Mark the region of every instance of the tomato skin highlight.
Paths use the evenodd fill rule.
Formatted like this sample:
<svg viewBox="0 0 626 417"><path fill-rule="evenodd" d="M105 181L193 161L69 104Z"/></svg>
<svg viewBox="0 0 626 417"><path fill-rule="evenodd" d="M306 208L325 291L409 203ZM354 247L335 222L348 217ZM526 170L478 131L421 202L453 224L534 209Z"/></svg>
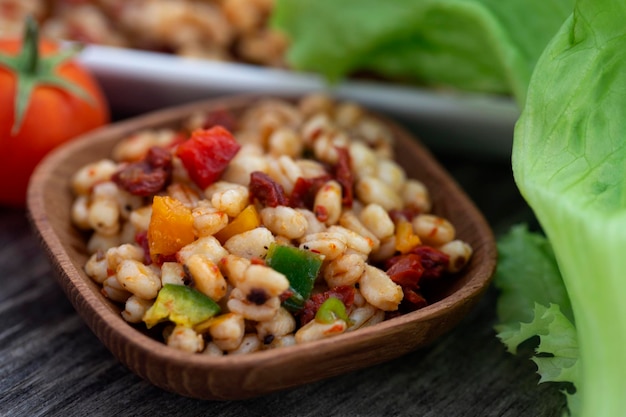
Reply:
<svg viewBox="0 0 626 417"><path fill-rule="evenodd" d="M108 123L110 118L107 102L103 93L94 77L78 63L70 59L60 64L55 72L58 76L85 90L93 99L89 102L57 87L39 84L33 90L27 105L23 120L16 134L11 134L15 121L15 105L17 74L7 67L0 65L0 175L4 178L3 185L0 189L0 204L21 207L25 205L28 182L34 169L47 153L61 144L72 139L81 134ZM18 54L22 44L20 40L0 40L0 54L14 56ZM40 59L54 55L59 51L57 45L51 41L41 40L39 44Z"/></svg>

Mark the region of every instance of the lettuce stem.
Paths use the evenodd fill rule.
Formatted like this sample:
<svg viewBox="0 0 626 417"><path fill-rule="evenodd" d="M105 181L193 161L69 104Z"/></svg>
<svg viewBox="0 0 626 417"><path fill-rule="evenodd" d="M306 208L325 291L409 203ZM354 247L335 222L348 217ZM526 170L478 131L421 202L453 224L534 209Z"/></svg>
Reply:
<svg viewBox="0 0 626 417"><path fill-rule="evenodd" d="M570 298L575 319L581 361L579 378L575 383L581 405L580 416L605 417L623 415L626 408L626 397L624 390L626 382L626 306L622 289L626 283L626 257L622 253L622 248L626 247L626 236L619 224L620 219L605 219L601 221L590 221L588 212L582 212L578 206L558 205L559 209L554 211L554 202L558 196L528 193L529 198L537 203L536 213L553 247Z"/></svg>
<svg viewBox="0 0 626 417"><path fill-rule="evenodd" d="M573 380L577 390L575 405L570 401L571 415L587 417L611 417L625 415L626 408L626 257L622 252L626 245L626 119L623 115L626 104L626 25L626 4L609 0L577 0L573 13L541 55L531 79L525 107L515 129L512 160L515 179L522 194L535 213L552 246L573 310L579 349L578 373Z"/></svg>

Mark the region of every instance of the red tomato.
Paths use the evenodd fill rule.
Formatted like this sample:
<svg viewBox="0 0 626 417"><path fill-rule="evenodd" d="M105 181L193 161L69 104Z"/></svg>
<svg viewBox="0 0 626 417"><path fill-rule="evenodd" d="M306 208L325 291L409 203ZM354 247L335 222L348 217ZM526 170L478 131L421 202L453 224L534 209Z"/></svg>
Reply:
<svg viewBox="0 0 626 417"><path fill-rule="evenodd" d="M83 133L107 123L109 119L109 112L103 93L93 77L76 62L70 59L61 63L54 71L57 76L81 88L93 99L89 102L57 86L38 84L31 93L19 131L12 135L12 129L15 122L15 106L17 77L22 75L0 63L0 174L3 184L0 190L0 204L16 206L24 206L29 178L35 167L46 154L57 146ZM6 56L17 56L21 48L22 41L16 40L0 40L0 54ZM39 41L40 60L57 54L58 49L55 43L47 41Z"/></svg>

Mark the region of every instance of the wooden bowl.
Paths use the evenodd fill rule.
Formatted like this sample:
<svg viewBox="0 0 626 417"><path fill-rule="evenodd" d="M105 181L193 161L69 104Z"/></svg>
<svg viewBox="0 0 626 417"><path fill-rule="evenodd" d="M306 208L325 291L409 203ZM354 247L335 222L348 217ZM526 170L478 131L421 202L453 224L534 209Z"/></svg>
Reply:
<svg viewBox="0 0 626 417"><path fill-rule="evenodd" d="M122 363L139 376L164 389L194 398L229 400L257 396L334 376L395 358L430 344L457 324L477 302L490 282L496 264L496 250L493 234L482 215L462 190L416 139L399 127L385 120L396 136L397 159L409 176L423 181L430 190L435 213L449 219L456 227L458 237L469 243L474 249L473 257L461 276L454 280L439 300L420 310L385 321L377 325L311 343L243 355L218 357L183 353L151 338L138 327L134 327L122 319L119 306L102 296L98 285L85 274L83 267L88 257L85 238L70 222L70 209L73 199L70 189L70 177L83 165L109 156L113 146L119 139L138 129L175 125L195 111L228 108L238 113L259 98L251 97L231 97L200 102L160 111L108 126L83 136L55 150L38 167L32 177L28 195L28 206L31 222L51 260L59 283L75 308L95 334Z"/></svg>

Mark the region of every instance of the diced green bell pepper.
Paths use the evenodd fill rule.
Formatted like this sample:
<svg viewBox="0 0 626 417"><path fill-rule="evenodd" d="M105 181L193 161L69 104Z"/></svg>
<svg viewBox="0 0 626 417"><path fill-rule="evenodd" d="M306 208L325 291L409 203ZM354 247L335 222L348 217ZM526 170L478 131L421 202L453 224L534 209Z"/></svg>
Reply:
<svg viewBox="0 0 626 417"><path fill-rule="evenodd" d="M339 298L331 297L324 301L321 305L316 313L315 320L321 323L328 324L332 323L337 319L342 319L347 323L349 320L346 309L345 305Z"/></svg>
<svg viewBox="0 0 626 417"><path fill-rule="evenodd" d="M191 326L204 321L219 313L220 308L213 300L202 293L192 288L183 285L165 284L158 293L155 303L147 310L143 317L143 320L148 328L150 328L163 321L168 320L179 325Z"/></svg>
<svg viewBox="0 0 626 417"><path fill-rule="evenodd" d="M266 258L266 264L275 270L285 275L288 279L290 283L290 289L294 294L289 298L283 302L283 306L288 309L294 311L300 310L303 306L305 301L309 298L322 264L323 259L321 255L308 251L297 248L272 243L268 250Z"/></svg>

